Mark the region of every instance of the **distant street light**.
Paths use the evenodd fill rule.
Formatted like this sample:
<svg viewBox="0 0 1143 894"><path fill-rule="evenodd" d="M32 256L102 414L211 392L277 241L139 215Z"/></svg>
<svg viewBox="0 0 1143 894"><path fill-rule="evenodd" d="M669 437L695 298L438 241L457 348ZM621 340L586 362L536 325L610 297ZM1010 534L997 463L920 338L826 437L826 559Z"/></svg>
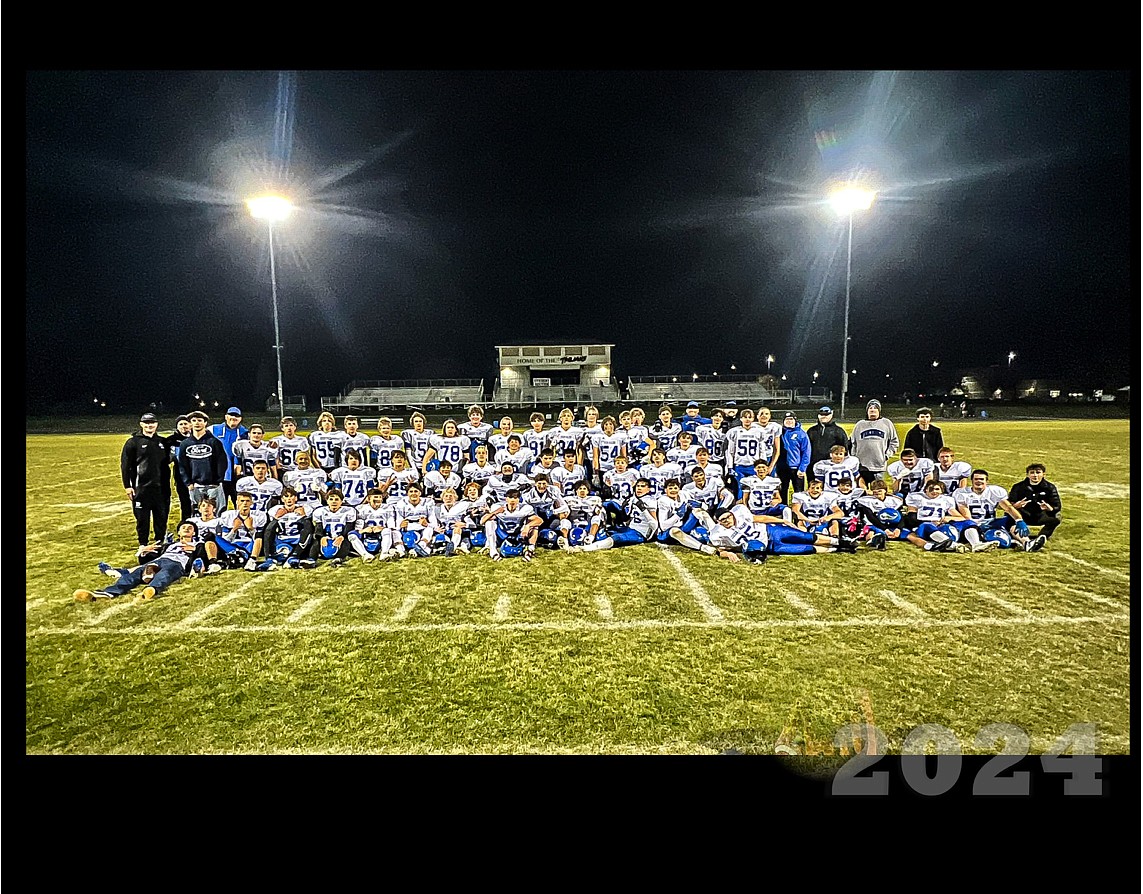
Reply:
<svg viewBox="0 0 1143 894"><path fill-rule="evenodd" d="M276 358L277 362L277 390L280 414L285 414L284 393L282 379L281 346L278 312L274 244L274 224L286 220L295 208L289 200L277 195L265 195L247 200L247 205L254 219L266 221L269 235L270 265Z"/></svg>
<svg viewBox="0 0 1143 894"><path fill-rule="evenodd" d="M937 367L939 366L939 361L937 360L933 360L932 363L932 367L936 368Z"/></svg>
<svg viewBox="0 0 1143 894"><path fill-rule="evenodd" d="M697 381L698 375L697 373L693 373L692 376L692 381Z"/></svg>
<svg viewBox="0 0 1143 894"><path fill-rule="evenodd" d="M787 381L787 377L784 373L781 377L782 382L783 381Z"/></svg>
<svg viewBox="0 0 1143 894"><path fill-rule="evenodd" d="M819 371L815 370L813 374L813 380L816 385L816 383L819 377Z"/></svg>
<svg viewBox="0 0 1143 894"><path fill-rule="evenodd" d="M848 333L851 281L853 221L854 212L869 210L876 195L873 191L850 184L835 190L831 193L830 200L837 212L848 218L848 237L846 283L843 338L842 378L840 410L840 420L845 420L845 407L848 384L848 368L847 355L849 338Z"/></svg>
<svg viewBox="0 0 1143 894"><path fill-rule="evenodd" d="M775 360L774 356L771 354L766 357L767 369L769 370L772 364Z"/></svg>
<svg viewBox="0 0 1143 894"><path fill-rule="evenodd" d="M1008 362L1008 366L1010 367L1014 358L1018 355L1013 351L1010 351L1007 356Z"/></svg>
<svg viewBox="0 0 1143 894"><path fill-rule="evenodd" d="M731 367L730 367L732 371L736 370L736 365L732 364L731 363Z"/></svg>

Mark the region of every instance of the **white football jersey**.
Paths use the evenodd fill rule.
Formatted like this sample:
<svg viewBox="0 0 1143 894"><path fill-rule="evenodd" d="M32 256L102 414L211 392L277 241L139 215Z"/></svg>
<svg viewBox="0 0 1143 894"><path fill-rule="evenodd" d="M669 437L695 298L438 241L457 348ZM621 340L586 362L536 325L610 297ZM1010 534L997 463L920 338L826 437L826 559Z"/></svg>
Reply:
<svg viewBox="0 0 1143 894"><path fill-rule="evenodd" d="M626 500L633 495L635 482L640 478L639 473L629 468L621 474L613 468L603 474L603 481L611 491L612 498L621 501Z"/></svg>
<svg viewBox="0 0 1143 894"><path fill-rule="evenodd" d="M677 446L678 437L682 430L681 425L672 420L671 424L665 427L658 421L649 428L649 436L654 441L654 445L667 452Z"/></svg>
<svg viewBox="0 0 1143 894"><path fill-rule="evenodd" d="M586 471L582 465L576 464L570 470L562 465L554 466L549 474L552 483L557 485L565 497L573 495L577 484L581 481L587 480Z"/></svg>
<svg viewBox="0 0 1143 894"><path fill-rule="evenodd" d="M603 517L602 500L597 496L591 495L581 498L575 494L566 498L566 504L569 512L568 519L573 526L588 527L594 523L602 523Z"/></svg>
<svg viewBox="0 0 1143 894"><path fill-rule="evenodd" d="M276 464L280 474L296 469L296 457L299 452L308 452L310 448L310 443L306 437L296 436L292 438L287 438L281 435L272 442L276 449Z"/></svg>
<svg viewBox="0 0 1143 894"><path fill-rule="evenodd" d="M283 475L283 484L292 487L298 494L298 503L314 508L321 504L321 499L328 487L326 474L323 470L313 467L303 470L294 470L287 472Z"/></svg>
<svg viewBox="0 0 1143 894"><path fill-rule="evenodd" d="M423 484L426 496L438 499L445 490L449 488L456 490L459 496L463 483L461 478L454 472L450 472L446 478L438 469L425 474Z"/></svg>
<svg viewBox="0 0 1143 894"><path fill-rule="evenodd" d="M680 492L680 498L690 502L698 502L709 511L713 511L720 504L730 496L729 492L718 478L707 478L703 488L698 488L697 483L692 481L684 486Z"/></svg>
<svg viewBox="0 0 1143 894"><path fill-rule="evenodd" d="M522 494L522 500L532 506L535 513L547 520L565 513L569 511L568 503L562 495L557 487L553 485L549 485L542 494L535 486Z"/></svg>
<svg viewBox="0 0 1143 894"><path fill-rule="evenodd" d="M294 511L287 512L286 508L280 505L273 507L268 514L268 518L276 522L278 537L299 537L302 532L302 526L305 520L309 518L313 511L303 504L298 503ZM297 511L301 509L301 514Z"/></svg>
<svg viewBox="0 0 1143 894"><path fill-rule="evenodd" d="M357 513L354 507L343 505L335 512L328 506L321 506L314 510L312 518L316 536L333 539L343 536L355 527L357 520Z"/></svg>
<svg viewBox="0 0 1143 894"><path fill-rule="evenodd" d="M867 508L871 513L875 513L883 509L900 509L903 504L902 498L888 493L885 500L881 500L876 498L870 494L863 494L858 500L858 505Z"/></svg>
<svg viewBox="0 0 1143 894"><path fill-rule="evenodd" d="M640 476L648 480L651 486L649 497L656 497L664 492L664 485L667 480L674 479L682 481L684 477L681 467L674 463L665 462L660 466L656 466L652 463L644 463L639 470Z"/></svg>
<svg viewBox="0 0 1143 894"><path fill-rule="evenodd" d="M430 438L436 433L432 430L427 428L420 432L416 432L413 428L402 430L401 437L405 444L406 452L412 465L419 469L423 463L425 455L430 445Z"/></svg>
<svg viewBox="0 0 1143 894"><path fill-rule="evenodd" d="M760 479L757 475L751 475L741 479L740 483L743 494L742 501L753 514L760 514L771 505L772 495L781 488L783 482L776 476L770 475Z"/></svg>
<svg viewBox="0 0 1143 894"><path fill-rule="evenodd" d="M469 530L478 530L480 526L480 520L488 510L487 504L482 500L474 502L466 500L457 500L450 509L440 504L437 508L437 522L445 531L451 533L453 527L459 523Z"/></svg>
<svg viewBox="0 0 1143 894"><path fill-rule="evenodd" d="M684 481L690 481L690 470L697 465L697 459L695 454L699 446L693 444L684 450L682 447L677 446L668 451L666 459L670 463L675 463L682 471Z"/></svg>
<svg viewBox="0 0 1143 894"><path fill-rule="evenodd" d="M506 462L512 463L518 473L526 474L531 465L537 460L531 450L525 447L520 447L516 453L511 453L507 448L497 449L494 464L498 469Z"/></svg>
<svg viewBox="0 0 1143 894"><path fill-rule="evenodd" d="M280 495L283 488L283 483L272 477L266 478L263 482L259 482L254 476L250 475L239 479L236 483L236 493L248 492L253 498L253 509L262 512L266 512L271 501Z"/></svg>
<svg viewBox="0 0 1143 894"><path fill-rule="evenodd" d="M650 439L647 427L643 425L632 425L626 428L622 428L617 431L624 436L626 443L626 454L633 465L651 451Z"/></svg>
<svg viewBox="0 0 1143 894"><path fill-rule="evenodd" d="M657 529L655 506L655 497L649 494L641 497L633 496L623 505L629 519L627 527L641 534L645 540L653 536Z"/></svg>
<svg viewBox="0 0 1143 894"><path fill-rule="evenodd" d="M615 457L626 452L627 439L625 435L619 432L615 432L610 435L602 435L596 439L595 445L599 453L598 471L608 471L614 468Z"/></svg>
<svg viewBox="0 0 1143 894"><path fill-rule="evenodd" d="M725 473L722 465L707 461L709 462L704 466L696 462L696 468L702 468L709 482L712 478L716 478L721 486L725 486ZM693 473L693 467L690 471Z"/></svg>
<svg viewBox="0 0 1143 894"><path fill-rule="evenodd" d="M824 491L816 498L811 497L808 492L803 491L793 494L791 501L791 509L800 510L803 516L811 522L816 522L828 514L836 496L835 492Z"/></svg>
<svg viewBox="0 0 1143 894"><path fill-rule="evenodd" d="M312 464L328 472L339 466L340 462L340 447L344 437L344 432L337 430L326 432L319 430L310 433L309 440L311 447L311 454Z"/></svg>
<svg viewBox="0 0 1143 894"><path fill-rule="evenodd" d="M917 493L921 491L926 480L931 479L935 464L932 460L925 458L918 458L916 463L912 469L907 468L903 462L899 460L890 464L885 472L893 479L900 482L898 491L906 494Z"/></svg>
<svg viewBox="0 0 1143 894"><path fill-rule="evenodd" d="M392 509L395 526L399 529L417 531L425 529L435 529L436 525L435 504L431 499L423 498L414 506L408 499L404 499L394 504ZM401 523L406 523L403 529Z"/></svg>
<svg viewBox="0 0 1143 894"><path fill-rule="evenodd" d="M935 467L946 494L951 494L960 489L964 480L971 478L972 468L969 463L962 461L956 461L950 464L949 469L945 470L938 463Z"/></svg>
<svg viewBox="0 0 1143 894"><path fill-rule="evenodd" d="M487 442L491 456L495 456L497 451L507 448L507 443L508 439L512 434L516 434L522 438L522 435L514 431L505 432L498 430L490 434Z"/></svg>
<svg viewBox="0 0 1143 894"><path fill-rule="evenodd" d="M831 459L821 460L813 465L813 474L815 478L822 480L825 491L830 492L836 492L838 480L846 477L850 478L856 489L859 476L860 464L858 459L854 456L846 456L841 463L834 463Z"/></svg>
<svg viewBox="0 0 1143 894"><path fill-rule="evenodd" d="M849 493L844 495L839 492L834 494L834 501L830 509L839 509L843 515L847 517L853 516L857 514L861 499L864 495L864 490L860 488L853 488Z"/></svg>
<svg viewBox="0 0 1143 894"><path fill-rule="evenodd" d="M711 424L704 424L697 427L695 434L695 444L707 448L712 463L718 463L722 462L726 454L727 434L720 429L715 427Z"/></svg>
<svg viewBox="0 0 1143 894"><path fill-rule="evenodd" d="M764 442L765 434L759 426L751 425L749 429L744 426L740 426L730 429L727 434L726 457L728 465L752 467L756 461L764 458Z"/></svg>
<svg viewBox="0 0 1143 894"><path fill-rule="evenodd" d="M681 496L673 499L665 493L656 497L656 518L660 531L668 531L683 524L683 516L685 512L686 502Z"/></svg>
<svg viewBox="0 0 1143 894"><path fill-rule="evenodd" d="M710 545L720 548L734 550L743 548L748 540L758 541L765 546L768 542L767 524L754 522L753 514L747 507L741 504L736 504L729 510L734 516L734 524L728 527L720 523L709 533Z"/></svg>
<svg viewBox="0 0 1143 894"><path fill-rule="evenodd" d="M769 462L773 456L776 442L779 442L782 434L782 425L772 419L769 423L762 424L755 422L754 428L759 429L762 439L762 446L763 452L761 457Z"/></svg>
<svg viewBox="0 0 1143 894"><path fill-rule="evenodd" d="M548 439L548 432L542 428L539 432L530 427L520 434L523 440L522 446L532 451L534 455L538 458L547 445Z"/></svg>
<svg viewBox="0 0 1143 894"><path fill-rule="evenodd" d="M392 455L397 452L403 452L406 448L405 442L398 435L390 435L387 439L379 434L370 438L370 449L374 467L381 471L392 467Z"/></svg>
<svg viewBox="0 0 1143 894"><path fill-rule="evenodd" d="M362 465L369 465L371 440L369 436L359 430L353 436L343 431L340 460L343 466L345 462L345 453L351 449L356 450L359 454Z"/></svg>
<svg viewBox="0 0 1143 894"><path fill-rule="evenodd" d="M269 466L272 476L276 467L278 451L265 441L256 446L246 438L235 442L232 448L233 464L241 467L241 477L253 475L253 464L259 460L266 461Z"/></svg>
<svg viewBox="0 0 1143 894"><path fill-rule="evenodd" d="M471 445L486 444L494 429L493 424L482 422L474 424L469 421L458 423L458 433L469 438Z"/></svg>
<svg viewBox="0 0 1143 894"><path fill-rule="evenodd" d="M500 510L495 517L495 521L500 529L504 531L509 537L515 537L519 535L523 527L535 513L533 508L529 503L521 502L514 511L507 509L506 505L501 504Z"/></svg>
<svg viewBox="0 0 1143 894"><path fill-rule="evenodd" d="M959 505L967 508L968 513L973 520L982 521L990 520L996 517L997 508L1001 502L1009 498L1004 488L996 485L987 485L982 493L978 494L970 488L958 488L953 495L954 501Z"/></svg>
<svg viewBox="0 0 1143 894"><path fill-rule="evenodd" d="M960 515L953 497L943 494L931 500L921 493L908 494L905 501L907 505L915 509L918 524L928 523L935 524L941 524L943 519L946 515L953 515L959 519Z"/></svg>
<svg viewBox="0 0 1143 894"><path fill-rule="evenodd" d="M549 430L548 435L547 446L553 450L558 464L562 464L562 457L567 450L579 450L583 435L582 429L574 425L567 429L560 426Z"/></svg>
<svg viewBox="0 0 1143 894"><path fill-rule="evenodd" d="M368 466L361 466L352 470L345 466L333 470L330 474L330 481L338 486L342 492L346 503L351 506L357 506L364 503L368 490L373 487L377 479L377 470Z"/></svg>
<svg viewBox="0 0 1143 894"><path fill-rule="evenodd" d="M475 462L470 462L465 464L462 470L462 478L464 483L473 482L477 482L483 486L487 481L499 473L499 469L492 462L486 462L483 466Z"/></svg>
<svg viewBox="0 0 1143 894"><path fill-rule="evenodd" d="M516 489L523 493L531 488L531 481L525 475L517 474L506 482L501 474L488 479L481 495L492 505L503 503L509 490Z"/></svg>
<svg viewBox="0 0 1143 894"><path fill-rule="evenodd" d="M429 446L436 451L435 459L439 461L447 460L451 463L454 469L460 469L468 459L471 442L467 436L446 437L440 434L434 434L429 437Z"/></svg>
<svg viewBox="0 0 1143 894"><path fill-rule="evenodd" d="M390 504L396 504L407 496L409 484L419 483L419 474L416 469L404 469L398 472L391 468L386 470L380 470L378 484L383 489L388 488L386 502Z"/></svg>
<svg viewBox="0 0 1143 894"><path fill-rule="evenodd" d="M366 531L371 528L388 528L392 526L392 507L383 504L375 508L366 503L356 507L357 517L357 531L367 538L375 538L380 536L381 531Z"/></svg>
<svg viewBox="0 0 1143 894"><path fill-rule="evenodd" d="M264 512L252 510L250 514L253 520L254 531L253 535L243 529L236 534L233 528L236 520L239 516L239 511L235 509L224 511L220 517L216 534L223 537L232 542L238 542L251 540L259 534L265 527L269 516Z"/></svg>

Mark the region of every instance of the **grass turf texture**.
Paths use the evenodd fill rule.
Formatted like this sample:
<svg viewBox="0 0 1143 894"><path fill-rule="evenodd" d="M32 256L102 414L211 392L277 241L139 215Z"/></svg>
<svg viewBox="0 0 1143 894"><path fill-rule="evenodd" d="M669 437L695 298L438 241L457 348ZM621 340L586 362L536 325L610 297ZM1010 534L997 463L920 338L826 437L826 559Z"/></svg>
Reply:
<svg viewBox="0 0 1143 894"><path fill-rule="evenodd" d="M1129 752L1129 656L1128 423L1124 421L945 423L945 443L1005 488L1021 478L1027 461L1043 459L1064 500L1065 521L1044 553L927 554L899 543L883 553L772 558L765 566L732 565L678 548L665 552L649 545L574 557L542 550L533 564L468 556L254 575L236 571L176 584L151 603L74 604L72 590L101 586L96 562L131 563L135 527L116 472L124 435L27 437L26 751L30 753L135 754L260 753L710 753L726 750L771 753L780 735L808 753L831 754L837 728L872 716L895 753L913 728L924 723L948 726L966 753L994 753L975 737L990 722L1014 723L1029 735L1031 753L1042 753L1074 723L1096 723L1101 754Z"/></svg>

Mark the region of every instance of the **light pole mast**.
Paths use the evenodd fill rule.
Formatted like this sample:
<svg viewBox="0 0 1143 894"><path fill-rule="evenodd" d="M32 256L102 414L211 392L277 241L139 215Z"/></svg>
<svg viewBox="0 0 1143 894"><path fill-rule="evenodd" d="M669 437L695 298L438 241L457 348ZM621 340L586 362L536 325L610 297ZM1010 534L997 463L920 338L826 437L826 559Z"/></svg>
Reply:
<svg viewBox="0 0 1143 894"><path fill-rule="evenodd" d="M282 376L281 343L279 327L276 276L273 221L269 219L268 223L270 254L270 267L276 356L277 368L277 392L279 403L279 415L285 415L284 392Z"/></svg>

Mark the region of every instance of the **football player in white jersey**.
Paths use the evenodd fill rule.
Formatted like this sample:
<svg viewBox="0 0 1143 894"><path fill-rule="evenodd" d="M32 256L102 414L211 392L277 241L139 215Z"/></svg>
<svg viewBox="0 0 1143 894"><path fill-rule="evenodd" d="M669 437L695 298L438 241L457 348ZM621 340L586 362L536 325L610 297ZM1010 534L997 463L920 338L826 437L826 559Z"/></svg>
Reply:
<svg viewBox="0 0 1143 894"><path fill-rule="evenodd" d="M344 505L342 492L335 487L329 489L326 495L326 504L315 509L312 516L314 531L314 537L307 560L301 563L301 567L313 567L319 559L326 559L333 568L342 564L351 554L351 544L347 534L356 527L357 515L355 508Z"/></svg>
<svg viewBox="0 0 1143 894"><path fill-rule="evenodd" d="M649 428L649 437L651 441L666 453L677 445L678 437L682 430L682 426L673 421L673 414L669 406L664 404L660 408L658 412L658 421Z"/></svg>
<svg viewBox="0 0 1143 894"><path fill-rule="evenodd" d="M719 550L719 557L737 561L737 553L742 552L749 563L764 563L767 554L788 555L804 555L834 552L855 553L858 544L852 539L807 531L784 524L779 516L753 514L740 502L724 512L710 534L710 543Z"/></svg>
<svg viewBox="0 0 1143 894"><path fill-rule="evenodd" d="M544 414L534 411L529 418L529 428L522 433L523 446L531 450L538 459L547 445L548 433L544 428L545 420Z"/></svg>
<svg viewBox="0 0 1143 894"><path fill-rule="evenodd" d="M448 460L452 468L460 468L469 453L471 443L468 437L461 435L455 420L449 419L443 423L441 434L430 435L428 447L421 465L422 476L436 468L443 460Z"/></svg>
<svg viewBox="0 0 1143 894"><path fill-rule="evenodd" d="M546 474L539 473L534 476L531 488L521 494L521 501L531 506L533 510L542 520L541 543L551 546L565 546L571 526L569 519L570 510L569 505L556 486L552 485Z"/></svg>
<svg viewBox="0 0 1143 894"><path fill-rule="evenodd" d="M300 453L309 451L310 447L308 439L297 435L297 422L292 416L283 416L280 422L282 435L270 441L270 445L276 452L276 465L275 469L277 477L282 480L285 473L296 469L295 458Z"/></svg>
<svg viewBox="0 0 1143 894"><path fill-rule="evenodd" d="M717 478L719 485L729 488L729 484L725 481L724 467L711 461L709 451L704 447L699 446L696 450L695 454L696 458L696 468L701 468L706 475L708 480Z"/></svg>
<svg viewBox="0 0 1143 894"><path fill-rule="evenodd" d="M720 409L714 409L711 414L711 423L699 425L695 431L695 444L706 449L712 462L720 464L725 460L727 436L723 429L724 415Z"/></svg>
<svg viewBox="0 0 1143 894"><path fill-rule="evenodd" d="M812 468L813 477L822 481L824 490L831 493L837 493L837 482L843 478L850 478L856 487L865 488L865 483L860 478L860 465L857 457L847 456L847 450L843 445L835 444L830 448L830 458L816 463Z"/></svg>
<svg viewBox="0 0 1143 894"><path fill-rule="evenodd" d="M423 498L423 493L420 485L414 482L407 485L405 499L392 506L392 518L410 557L426 557L431 555L434 537L438 527L433 500Z"/></svg>
<svg viewBox="0 0 1143 894"><path fill-rule="evenodd" d="M476 482L483 486L487 481L498 473L499 469L496 465L489 461L489 448L487 444L478 444L475 449L475 460L465 465L462 470L462 479L465 483Z"/></svg>
<svg viewBox="0 0 1143 894"><path fill-rule="evenodd" d="M947 494L954 494L958 489L970 487L971 483L970 479L972 468L969 463L956 460L954 451L948 447L942 447L938 452L938 459L936 469L936 475L941 482Z"/></svg>
<svg viewBox="0 0 1143 894"><path fill-rule="evenodd" d="M889 464L886 471L892 480L891 489L904 499L910 494L922 492L927 481L937 479L936 464L927 458L920 458L912 448L906 448L901 451L899 460Z"/></svg>
<svg viewBox="0 0 1143 894"><path fill-rule="evenodd" d="M514 422L510 416L503 416L499 422L499 427L495 432L491 433L488 439L491 454L494 458L500 450L506 449L507 445L508 439L514 432Z"/></svg>
<svg viewBox="0 0 1143 894"><path fill-rule="evenodd" d="M410 427L401 432L401 437L405 444L406 459L413 470L419 470L425 467L425 456L430 446L429 439L435 433L432 429L428 429L426 418L423 413L416 411L410 415Z"/></svg>
<svg viewBox="0 0 1143 894"><path fill-rule="evenodd" d="M370 451L374 466L379 474L391 468L393 453L405 451L405 443L403 439L392 432L392 420L386 416L381 416L378 421L378 434L370 438Z"/></svg>
<svg viewBox="0 0 1143 894"><path fill-rule="evenodd" d="M683 486L679 496L684 500L703 509L714 518L735 502L734 495L723 485L718 477L708 477L702 468L695 466L690 473L691 481Z"/></svg>
<svg viewBox="0 0 1143 894"><path fill-rule="evenodd" d="M385 494L381 489L374 487L369 489L365 501L356 508L357 516L356 527L348 533L352 549L367 563L377 558L384 560L390 558L393 542L393 533L391 525L392 509L384 504Z"/></svg>
<svg viewBox="0 0 1143 894"><path fill-rule="evenodd" d="M533 559L538 536L542 521L529 504L522 502L520 489L512 488L505 493L504 500L493 505L482 518L490 557L494 561L499 561L506 555L518 555L528 563Z"/></svg>
<svg viewBox="0 0 1143 894"><path fill-rule="evenodd" d="M991 532L1002 531L1007 533L1012 548L1022 549L1026 551L1037 551L1043 548L1047 538L1042 536L1032 537L1020 512L1009 500L1007 491L1002 487L989 484L989 473L983 469L975 469L970 472L971 486L957 489L953 495L954 500L964 515L976 523L986 540L1006 547L1003 538L995 539L989 536ZM999 508L1004 514L998 517L996 513Z"/></svg>
<svg viewBox="0 0 1143 894"><path fill-rule="evenodd" d="M959 538L959 533L954 524L965 520L953 498L943 492L943 487L938 480L929 480L924 485L922 492L908 495L904 503L914 509L917 528L903 539L927 551L954 551Z"/></svg>
<svg viewBox="0 0 1143 894"><path fill-rule="evenodd" d="M833 495L833 500L830 510L825 519L830 521L830 533L836 536L842 535L862 541L870 541L876 533L866 524L859 501L864 495L864 489L854 487L853 478L839 478L837 491Z"/></svg>
<svg viewBox="0 0 1143 894"><path fill-rule="evenodd" d="M516 469L518 473L526 475L536 460L535 456L529 448L524 447L521 436L514 433L508 436L505 447L497 450L494 461L496 465L502 467L505 462L511 463Z"/></svg>
<svg viewBox="0 0 1143 894"><path fill-rule="evenodd" d="M623 505L624 524L611 529L607 537L581 546L569 546L567 551L574 553L595 551L643 543L653 539L657 531L654 498L650 493L650 482L644 477L640 477L636 482L634 495Z"/></svg>
<svg viewBox="0 0 1143 894"><path fill-rule="evenodd" d="M468 422L458 425L458 433L469 438L470 444L469 454L467 461L475 461L475 448L482 444L487 445L489 436L493 433L493 426L483 421L484 411L479 405L473 405L467 410ZM454 468L460 468L461 464L454 464Z"/></svg>
<svg viewBox="0 0 1143 894"><path fill-rule="evenodd" d="M633 496L635 483L640 475L629 467L628 457L621 453L614 458L614 469L603 473L602 494L605 501L617 501L622 502Z"/></svg>
<svg viewBox="0 0 1143 894"><path fill-rule="evenodd" d="M559 413L557 426L549 430L547 444L557 458L563 457L568 450L573 450L576 454L575 460L576 464L582 464L583 459L582 446L582 430L574 424L574 413L570 409L565 407Z"/></svg>
<svg viewBox="0 0 1143 894"><path fill-rule="evenodd" d="M343 419L343 436L341 446L342 456L341 463L345 465L344 456L345 452L351 449L357 450L360 456L362 466L373 465L370 461L370 452L371 438L359 430L360 424L359 418L354 415L345 415Z"/></svg>
<svg viewBox="0 0 1143 894"><path fill-rule="evenodd" d="M888 493L888 485L883 479L875 478L868 484L868 489L857 501L857 511L870 530L869 544L873 549L886 550L890 531L893 539L904 539L901 535L902 518L900 512L904 502L898 495Z"/></svg>
<svg viewBox="0 0 1143 894"><path fill-rule="evenodd" d="M264 427L258 423L254 423L249 426L248 438L237 440L232 447L232 454L235 460L234 477L236 481L253 474L254 463L259 460L266 461L269 472L273 476L276 470L278 451L268 442L264 440Z"/></svg>
<svg viewBox="0 0 1143 894"><path fill-rule="evenodd" d="M754 474L742 479L740 483L742 494L741 501L754 514L761 514L772 505L772 494L781 490L782 482L776 475L770 474L772 470L769 462L765 459L758 459L754 465Z"/></svg>
<svg viewBox="0 0 1143 894"><path fill-rule="evenodd" d="M283 485L292 487L299 494L299 502L308 508L311 512L321 505L327 488L327 476L323 470L311 467L311 457L307 451L301 451L294 456L296 468L283 474Z"/></svg>
<svg viewBox="0 0 1143 894"><path fill-rule="evenodd" d="M567 536L568 546L594 542L604 523L604 511L600 497L591 495L587 480L582 480L577 483L574 494L566 498L570 531Z"/></svg>
<svg viewBox="0 0 1143 894"><path fill-rule="evenodd" d="M299 567L302 559L306 556L312 542L313 528L309 510L298 501L299 494L292 487L284 486L281 495L281 502L268 511L268 521L263 534L264 552L267 558L258 567L259 571L273 570L283 564L293 568Z"/></svg>
<svg viewBox="0 0 1143 894"><path fill-rule="evenodd" d="M490 505L501 504L505 501L507 492L514 489L523 492L531 487L531 479L517 472L515 466L510 462L503 462L500 467L500 474L488 479L482 492L483 497Z"/></svg>
<svg viewBox="0 0 1143 894"><path fill-rule="evenodd" d="M482 496L482 488L475 482L470 482L464 488L464 499L450 501L450 493L447 489L442 496L442 507L438 507L438 524L449 538L452 550L445 546L446 556L455 551L467 553L474 547L481 547L484 543L484 536L482 519L489 509L488 503Z"/></svg>
<svg viewBox="0 0 1143 894"><path fill-rule="evenodd" d="M309 435L311 462L318 468L322 469L327 475L340 465L340 454L344 433L335 428L335 418L332 413L325 411L317 417L317 428Z"/></svg>
<svg viewBox="0 0 1143 894"><path fill-rule="evenodd" d="M728 477L733 477L737 493L741 494L740 481L754 473L754 463L763 458L764 438L762 430L754 424L754 412L747 407L740 412L741 425L730 428L727 434L726 453Z"/></svg>
<svg viewBox="0 0 1143 894"><path fill-rule="evenodd" d="M569 448L563 455L563 464L559 466L554 466L548 474L551 481L560 488L561 493L566 497L573 495L578 482L582 480L587 480L587 473L583 466L577 463L578 451Z"/></svg>
<svg viewBox="0 0 1143 894"><path fill-rule="evenodd" d="M387 471L379 471L378 487L387 492L386 503L393 506L405 498L408 485L419 482L419 475L416 469L409 466L406 454L402 452L395 452L391 458L391 466Z"/></svg>
<svg viewBox="0 0 1143 894"><path fill-rule="evenodd" d="M590 405L584 408L584 420L581 426L583 437L581 443L583 454L583 464L587 472L589 481L598 482L599 471L594 461L596 443L603 434L599 412L596 407Z"/></svg>
<svg viewBox="0 0 1143 894"><path fill-rule="evenodd" d="M639 468L640 475L648 480L650 487L650 496L657 497L664 492L665 482L670 479L679 479L683 473L678 465L666 462L666 451L659 447L654 447L651 452L651 463L645 463Z"/></svg>
<svg viewBox="0 0 1143 894"><path fill-rule="evenodd" d="M270 469L266 460L260 459L253 464L252 474L238 479L236 485L236 490L247 492L253 496L253 510L266 513L270 506L280 495L283 489L283 483L270 476Z"/></svg>
<svg viewBox="0 0 1143 894"><path fill-rule="evenodd" d="M829 513L836 493L825 493L823 482L819 479L813 479L807 485L806 491L795 493L792 497L790 506L796 522L805 530L813 532L827 532L830 524L824 519Z"/></svg>
<svg viewBox="0 0 1143 894"><path fill-rule="evenodd" d="M336 468L330 474L330 479L341 491L346 505L355 507L364 503L369 490L377 484L377 470L364 464L362 456L356 449L348 449L343 454L345 465Z"/></svg>
<svg viewBox="0 0 1143 894"><path fill-rule="evenodd" d="M218 561L222 552L232 567L243 567L248 571L256 571L263 548L263 533L268 520L266 513L253 511L253 495L241 491L236 494L235 504L237 508L223 512L214 538L206 543L206 552L212 564Z"/></svg>
<svg viewBox="0 0 1143 894"><path fill-rule="evenodd" d="M632 468L642 462L650 448L648 441L649 436L646 427L641 425L637 426L634 423L633 411L625 410L618 415L619 426L616 431L625 437L625 453Z"/></svg>
<svg viewBox="0 0 1143 894"><path fill-rule="evenodd" d="M773 474L778 462L781 451L782 424L772 420L772 411L767 407L762 405L757 412L756 419L756 425L762 433L763 445L763 453L762 458L766 460L768 465L767 476Z"/></svg>
<svg viewBox="0 0 1143 894"><path fill-rule="evenodd" d="M627 444L627 435L617 430L617 422L615 417L609 415L601 421L602 435L596 438L593 445L593 468L596 473L596 481L598 485L602 486L604 475L615 468L615 457L626 454Z"/></svg>
<svg viewBox="0 0 1143 894"><path fill-rule="evenodd" d="M446 459L441 459L439 469L427 473L424 477L423 484L426 496L437 501L446 489L453 489L456 494L462 487L462 478L454 472L452 463Z"/></svg>
<svg viewBox="0 0 1143 894"><path fill-rule="evenodd" d="M676 446L668 451L666 456L667 462L678 465L682 474L681 480L690 481L690 471L697 463L696 454L699 446L694 443L693 435L690 431L684 430L679 433Z"/></svg>
<svg viewBox="0 0 1143 894"><path fill-rule="evenodd" d="M705 522L710 523L709 514L690 505L681 495L680 481L671 478L665 484L664 493L657 498L655 506L658 531L656 539L661 543L677 543L687 548L709 555L716 555L717 549L702 541L694 532Z"/></svg>

